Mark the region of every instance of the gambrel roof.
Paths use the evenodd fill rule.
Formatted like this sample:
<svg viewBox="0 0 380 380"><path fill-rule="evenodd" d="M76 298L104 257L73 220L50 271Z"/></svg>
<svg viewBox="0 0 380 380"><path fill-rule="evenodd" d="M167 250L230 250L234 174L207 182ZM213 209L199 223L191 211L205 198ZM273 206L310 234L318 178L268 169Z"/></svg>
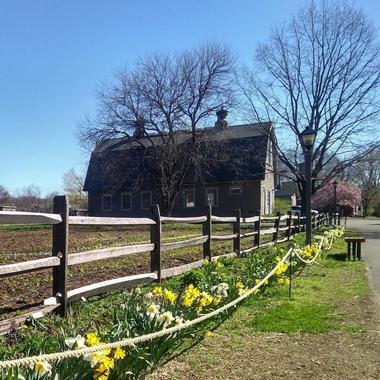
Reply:
<svg viewBox="0 0 380 380"><path fill-rule="evenodd" d="M226 130L217 131L213 128L206 128L200 131L200 137L197 154L200 155L197 168L191 166L187 171L184 183L194 184L194 182L213 183L252 181L264 179L266 169L267 149L272 129L271 122L262 124L254 124L231 126ZM160 186L159 177L156 172L157 168L154 163L155 152L160 149L160 136L150 136L149 139L145 137L136 141L129 138L125 138L108 140L98 145L92 153L83 190L93 192L116 191L138 188L148 188ZM180 131L176 136L176 144L186 149L191 149L191 133ZM151 139L153 139L154 147L152 145Z"/></svg>

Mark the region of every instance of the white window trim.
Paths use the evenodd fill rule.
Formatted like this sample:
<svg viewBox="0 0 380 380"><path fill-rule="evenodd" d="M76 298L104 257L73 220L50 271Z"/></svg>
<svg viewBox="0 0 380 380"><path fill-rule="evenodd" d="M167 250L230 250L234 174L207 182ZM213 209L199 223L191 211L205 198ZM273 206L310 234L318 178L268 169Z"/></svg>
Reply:
<svg viewBox="0 0 380 380"><path fill-rule="evenodd" d="M112 212L113 208L113 194L102 194L102 211L107 212ZM105 209L104 204L104 198L107 197L111 197L111 208L109 209Z"/></svg>
<svg viewBox="0 0 380 380"><path fill-rule="evenodd" d="M144 210L149 210L151 208L152 204L152 192L150 191L141 191L140 196L140 201L141 209ZM149 194L150 198L150 203L149 207L143 207L143 194Z"/></svg>
<svg viewBox="0 0 380 380"><path fill-rule="evenodd" d="M218 207L219 203L219 189L216 187L208 187L210 188L206 188L205 193L205 204L208 205L208 199L207 195L209 190L215 190L216 200L216 204L211 206L214 207Z"/></svg>
<svg viewBox="0 0 380 380"><path fill-rule="evenodd" d="M131 211L132 209L132 193L130 192L123 192L122 194L121 192L121 197L120 202L121 200L121 206L120 206L122 211ZM127 195L130 197L130 208L123 208L123 196L124 196Z"/></svg>
<svg viewBox="0 0 380 380"><path fill-rule="evenodd" d="M183 207L186 208L194 208L196 207L195 190L196 189L184 189L183 192ZM187 193L192 193L194 198L194 205L192 206L188 206L187 203L187 197L186 199Z"/></svg>
<svg viewBox="0 0 380 380"><path fill-rule="evenodd" d="M241 195L242 193L242 185L237 184L235 185L230 185L229 188L229 195ZM235 188L239 187L240 190L239 193L235 193L237 192L233 193L232 190L232 188L236 187Z"/></svg>

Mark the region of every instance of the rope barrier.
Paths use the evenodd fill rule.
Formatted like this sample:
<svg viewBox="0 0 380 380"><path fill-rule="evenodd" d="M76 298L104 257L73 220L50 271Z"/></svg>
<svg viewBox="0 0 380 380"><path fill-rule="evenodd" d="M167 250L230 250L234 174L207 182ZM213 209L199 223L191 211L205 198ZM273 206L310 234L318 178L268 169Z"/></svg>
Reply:
<svg viewBox="0 0 380 380"><path fill-rule="evenodd" d="M292 246L272 270L257 284L245 293L234 300L211 312L179 325L144 335L126 339L120 341L74 350L54 353L9 360L0 362L0 369L9 369L15 367L23 367L35 364L38 362L53 362L75 357L79 357L104 350L113 349L122 347L131 346L148 341L171 334L173 334L214 317L223 312L235 306L250 296L272 277L280 266L288 260L291 256L295 256L302 261L308 263L294 252L294 248ZM317 255L309 262L314 262L322 250L323 242L321 240Z"/></svg>
<svg viewBox="0 0 380 380"><path fill-rule="evenodd" d="M236 305L251 295L263 285L269 278L273 276L277 269L289 258L292 253L293 248L290 248L288 251L272 270L256 285L247 292L234 300L211 312L180 325L169 328L152 333L111 343L108 343L97 346L83 348L71 351L67 351L24 358L16 359L0 362L0 369L8 369L14 367L22 367L34 364L41 361L51 362L74 357L78 357L96 352L119 347L131 346L140 343L155 339L156 338L175 333L179 331L212 318Z"/></svg>

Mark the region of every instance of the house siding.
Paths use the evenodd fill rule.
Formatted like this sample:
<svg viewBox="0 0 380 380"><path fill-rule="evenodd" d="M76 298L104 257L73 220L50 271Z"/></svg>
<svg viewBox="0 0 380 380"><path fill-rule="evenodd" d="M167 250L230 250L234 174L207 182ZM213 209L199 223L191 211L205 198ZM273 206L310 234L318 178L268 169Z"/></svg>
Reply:
<svg viewBox="0 0 380 380"><path fill-rule="evenodd" d="M262 195L261 190L262 186L260 181L251 181L242 184L242 193L238 195L234 195L230 194L230 189L231 183L228 183L192 186L184 186L178 195L172 212L172 216L195 216L205 214L206 204L206 188L216 188L218 193L218 202L217 206L213 207L213 214L220 216L233 216L235 209L241 209L243 217L253 216L260 208ZM151 215L151 211L147 210L141 209L141 191L147 191L143 188L142 190L133 192L128 190L123 190L119 192L89 192L88 201L88 205L89 215L96 216L146 217ZM184 190L195 189L195 207L188 208L184 207ZM132 193L132 210L123 211L121 207L121 194L127 192ZM102 211L102 194L112 195L112 211ZM152 204L158 204L161 206L159 189L152 189Z"/></svg>
<svg viewBox="0 0 380 380"><path fill-rule="evenodd" d="M260 186L261 200L260 204L261 214L265 215L272 214L274 209L275 189L275 173L273 154L273 148L271 142L268 143L267 155L266 168L264 180L262 181ZM268 208L266 204L267 200L266 195L268 191L270 195L270 207Z"/></svg>

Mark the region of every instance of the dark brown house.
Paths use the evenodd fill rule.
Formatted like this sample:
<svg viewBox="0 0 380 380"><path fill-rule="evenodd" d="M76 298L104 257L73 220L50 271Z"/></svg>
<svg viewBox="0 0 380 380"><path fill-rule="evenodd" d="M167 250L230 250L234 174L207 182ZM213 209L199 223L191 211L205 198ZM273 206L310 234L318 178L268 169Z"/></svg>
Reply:
<svg viewBox="0 0 380 380"><path fill-rule="evenodd" d="M269 135L273 132L271 123L229 126L225 123L222 128L205 128L201 132L205 138L199 150L202 178L196 177L191 169L187 172L181 188L178 192L171 215L176 216L204 215L206 205L210 203L216 216L231 216L238 207L245 217L254 215L260 209L262 214L271 214L273 209L276 171L273 147ZM159 138L154 136L140 138L138 141L126 138L108 140L98 145L92 153L85 181L84 190L88 192L88 211L90 216L146 216L151 215L150 207L154 204L162 204L160 188L154 168L153 157L149 152L149 140ZM190 133L182 132L177 135L177 144L185 144L191 137Z"/></svg>

